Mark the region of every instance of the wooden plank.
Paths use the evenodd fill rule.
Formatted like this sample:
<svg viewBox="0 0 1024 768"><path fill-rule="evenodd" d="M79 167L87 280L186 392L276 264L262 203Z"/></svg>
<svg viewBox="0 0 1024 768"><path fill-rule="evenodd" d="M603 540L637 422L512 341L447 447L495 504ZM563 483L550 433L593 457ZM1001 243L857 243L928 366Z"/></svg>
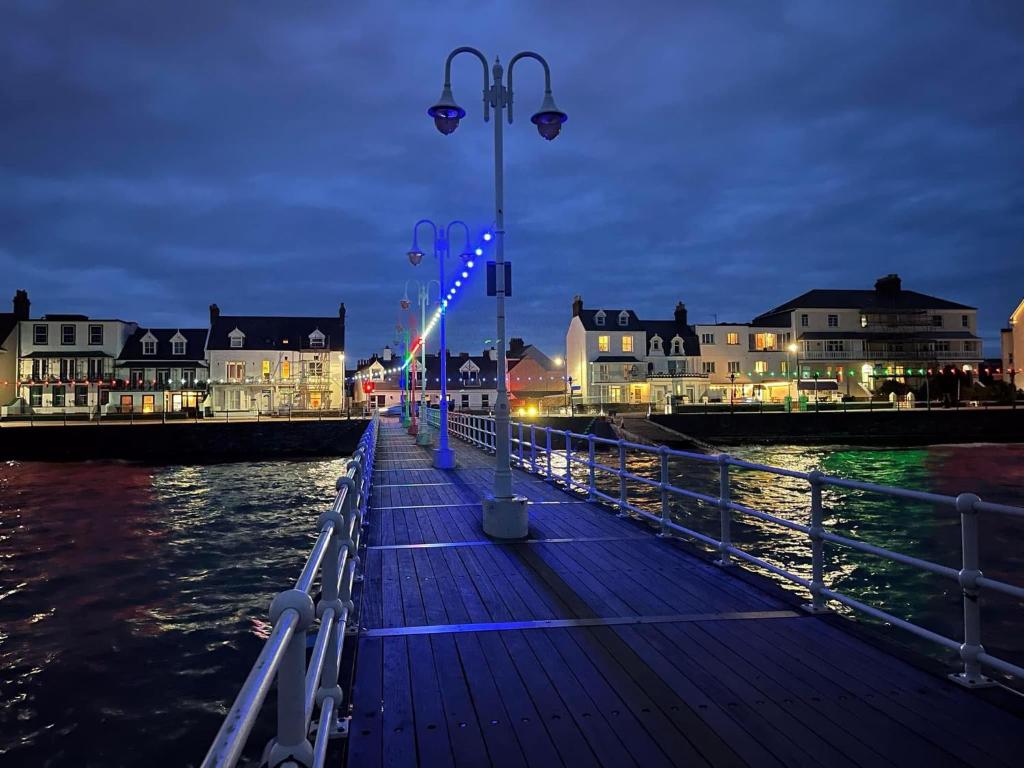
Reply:
<svg viewBox="0 0 1024 768"><path fill-rule="evenodd" d="M429 637L410 637L408 646L412 701L417 750L420 765L439 766L453 766L455 762L449 738L449 733L435 667L433 652Z"/></svg>
<svg viewBox="0 0 1024 768"><path fill-rule="evenodd" d="M356 656L356 669L352 692L353 707L348 746L348 763L363 768L378 768L383 766L383 722L381 714L383 698L383 673L382 640L360 639Z"/></svg>
<svg viewBox="0 0 1024 768"><path fill-rule="evenodd" d="M412 705L411 684L409 669L408 639L403 637L383 639L383 761L385 766L414 765L417 761L416 738Z"/></svg>

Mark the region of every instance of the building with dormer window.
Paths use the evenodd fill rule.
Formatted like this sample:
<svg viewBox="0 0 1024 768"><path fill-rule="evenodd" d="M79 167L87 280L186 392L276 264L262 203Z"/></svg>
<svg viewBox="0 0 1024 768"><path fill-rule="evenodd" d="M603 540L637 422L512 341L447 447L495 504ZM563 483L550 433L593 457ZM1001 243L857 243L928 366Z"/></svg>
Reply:
<svg viewBox="0 0 1024 768"><path fill-rule="evenodd" d="M449 353L446 363L449 406L451 410L487 410L494 407L497 391L497 351L493 348L484 351L480 356L464 352L454 355ZM353 396L356 403L367 407L384 408L401 403L400 372L401 356L393 352L389 346L380 353L359 361L356 368ZM426 355L426 374L421 367L421 357L417 354L415 364L408 372L415 386L415 401L421 401L424 374L426 378L426 403L435 407L440 401L440 357L435 353Z"/></svg>
<svg viewBox="0 0 1024 768"><path fill-rule="evenodd" d="M234 412L275 414L301 410L338 410L346 408L344 355L345 337L345 306L341 304L336 317L225 316L214 303L210 308L210 326L206 349L209 371L210 393L204 407L214 412Z"/></svg>
<svg viewBox="0 0 1024 768"><path fill-rule="evenodd" d="M118 381L118 390L111 395L105 409L106 413L182 413L194 415L201 406L207 391L208 369L206 361L206 345L207 329L155 328L137 328L126 342L115 362L115 377Z"/></svg>
<svg viewBox="0 0 1024 768"><path fill-rule="evenodd" d="M575 403L583 405L646 404L663 406L671 396L678 402L701 402L708 394L708 375L702 371L700 343L693 327L687 323L687 310L681 302L677 305L672 320L642 321L632 309L585 310L581 297L576 296L573 303L573 314L566 337L566 370Z"/></svg>

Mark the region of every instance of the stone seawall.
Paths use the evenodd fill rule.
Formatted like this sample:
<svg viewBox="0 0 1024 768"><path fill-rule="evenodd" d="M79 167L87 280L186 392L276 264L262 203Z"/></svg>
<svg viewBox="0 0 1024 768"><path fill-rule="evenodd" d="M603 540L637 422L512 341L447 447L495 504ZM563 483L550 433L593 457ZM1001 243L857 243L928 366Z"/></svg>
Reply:
<svg viewBox="0 0 1024 768"><path fill-rule="evenodd" d="M876 445L906 445L957 444L987 442L1024 442L1024 410L964 408L959 410L946 409L866 412L734 413L654 415L653 421L677 432L718 445L732 445L752 443L769 443Z"/></svg>
<svg viewBox="0 0 1024 768"><path fill-rule="evenodd" d="M351 454L368 422L364 419L318 421L206 422L155 423L151 424L93 423L0 427L0 460L49 461L125 460L156 464L181 464L269 460L289 458L342 456Z"/></svg>

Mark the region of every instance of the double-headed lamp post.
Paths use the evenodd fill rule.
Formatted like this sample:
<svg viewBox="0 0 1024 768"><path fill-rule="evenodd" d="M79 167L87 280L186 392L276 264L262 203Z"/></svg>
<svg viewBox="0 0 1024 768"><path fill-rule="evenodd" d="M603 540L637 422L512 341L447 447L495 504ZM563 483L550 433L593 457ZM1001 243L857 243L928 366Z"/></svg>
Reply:
<svg viewBox="0 0 1024 768"><path fill-rule="evenodd" d="M555 105L552 95L549 66L544 58L533 52L521 52L512 57L508 65L507 84L503 84L503 67L497 58L489 71L486 57L474 47L458 47L449 54L445 63L444 82L440 98L428 111L439 131L446 135L454 131L467 112L454 100L451 88L450 75L452 61L459 54L468 53L478 58L483 68L483 119L488 122L492 108L495 112L494 129L495 200L495 281L498 352L497 366L498 376L495 409L495 471L493 493L483 500L482 522L485 533L496 538L522 538L528 534L529 522L526 498L512 494L509 436L509 404L505 374L506 362L503 179L503 149L502 116L506 111L509 124L513 119L513 99L512 76L514 65L523 58L532 58L542 65L545 78L545 92L540 108L531 118L543 139L552 140L557 137L568 116Z"/></svg>
<svg viewBox="0 0 1024 768"><path fill-rule="evenodd" d="M426 322L426 308L429 303L430 285L438 285L438 300L440 305L442 288L440 283L436 280L422 281L411 281L406 280L406 296L403 300L404 305L408 305L408 290L410 282L417 286L417 292L421 315L419 344L420 348L421 385L420 404L421 409L426 403L426 395L428 371L426 361L426 340L425 336ZM417 446L429 446L431 442L430 429L428 421L422 418L422 411L420 411L420 417L416 439Z"/></svg>
<svg viewBox="0 0 1024 768"><path fill-rule="evenodd" d="M435 451L433 464L436 469L453 469L455 465L455 456L448 444L448 415L446 355L446 312L448 300L442 298L440 304L439 354L440 364L441 394L439 406L439 435L438 446ZM469 228L464 222L457 220L440 227L428 219L422 219L414 225L413 242L407 255L411 264L415 266L421 262L425 254L420 248L418 241L418 230L423 225L429 225L433 234L433 250L439 266L439 278L440 292L444 292L444 263L449 253L451 231L453 227L461 227L465 234L465 247L461 255L463 261L473 258L470 252L471 238Z"/></svg>

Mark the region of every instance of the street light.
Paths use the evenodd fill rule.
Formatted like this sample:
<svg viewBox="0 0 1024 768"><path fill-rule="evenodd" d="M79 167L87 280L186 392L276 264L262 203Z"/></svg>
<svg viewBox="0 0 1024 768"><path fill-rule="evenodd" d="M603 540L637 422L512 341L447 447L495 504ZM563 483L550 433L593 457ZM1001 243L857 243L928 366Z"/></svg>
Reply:
<svg viewBox="0 0 1024 768"><path fill-rule="evenodd" d="M440 469L453 469L455 465L455 456L448 444L448 418L446 350L446 312L451 292L448 298L440 298L444 290L444 263L449 253L451 228L461 226L465 234L465 247L461 255L463 261L468 261L471 235L468 227L464 222L457 220L450 222L445 226L440 227L429 219L421 219L414 225L412 246L407 253L410 262L414 267L421 262L425 254L420 248L418 241L418 230L423 225L429 225L433 233L433 250L439 266L439 294L440 316L439 349L441 392L439 407L439 442L434 454L433 467Z"/></svg>
<svg viewBox="0 0 1024 768"><path fill-rule="evenodd" d="M430 285L438 285L438 305L440 309L441 293L441 285L436 279L423 282L417 280L411 281L406 280L406 298L408 294L408 289L410 281L417 286L418 298L421 314L420 336L419 340L421 357L420 366L422 371L421 382L420 409L426 402L426 395L428 368L426 362L426 307L429 302ZM422 418L419 421L418 431L416 435L416 444L422 446L427 446L431 445L430 429L428 421ZM402 301L406 307L409 303L407 298Z"/></svg>
<svg viewBox="0 0 1024 768"><path fill-rule="evenodd" d="M459 47L450 52L445 62L444 81L440 98L428 111L439 131L446 135L453 133L466 113L455 101L451 88L451 63L456 56L463 53L473 54L481 63L483 70L483 117L485 122L490 120L490 110L494 109L495 227L493 233L495 241L496 336L499 340L497 365L498 375L495 409L495 469L493 493L483 499L482 525L485 533L493 537L505 539L526 537L529 529L527 498L512 494L509 436L509 409L507 384L503 373L506 369L504 225L502 115L506 110L509 124L513 122L513 68L520 59L531 58L540 63L544 70L545 88L541 106L531 118L541 136L547 140L556 138L568 116L556 106L552 96L549 65L542 56L530 51L517 53L509 62L506 85L502 84L503 68L497 57L489 73L486 57L474 47Z"/></svg>

